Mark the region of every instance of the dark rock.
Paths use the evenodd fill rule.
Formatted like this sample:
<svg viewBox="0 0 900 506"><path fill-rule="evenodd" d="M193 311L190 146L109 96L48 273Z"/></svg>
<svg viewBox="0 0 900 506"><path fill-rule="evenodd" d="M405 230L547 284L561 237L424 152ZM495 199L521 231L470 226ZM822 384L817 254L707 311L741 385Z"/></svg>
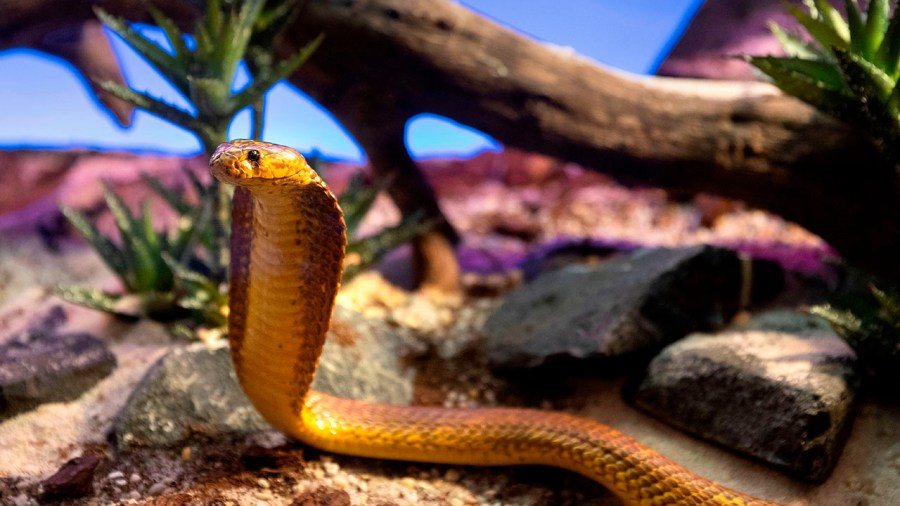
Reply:
<svg viewBox="0 0 900 506"><path fill-rule="evenodd" d="M298 448L290 446L271 448L258 445L248 447L240 454L240 460L246 469L257 471L264 470L272 470L287 467L296 468L301 465L302 460L302 450Z"/></svg>
<svg viewBox="0 0 900 506"><path fill-rule="evenodd" d="M743 325L717 335L695 334L670 346L654 359L636 389L634 399L638 406L672 424L699 436L782 467L805 479L822 482L829 475L838 457L849 428L858 380L854 370L855 354L823 321L808 314L783 311L763 314Z"/></svg>
<svg viewBox="0 0 900 506"><path fill-rule="evenodd" d="M291 503L291 506L350 506L351 500L348 492L334 488L324 487L320 487L313 490L309 490L302 493Z"/></svg>
<svg viewBox="0 0 900 506"><path fill-rule="evenodd" d="M574 265L544 274L511 293L484 326L490 363L501 368L529 367L575 359L646 356L692 331L712 328L729 318L736 309L739 283L739 266L737 258L732 251L706 246L694 246L685 248L643 250L594 265Z"/></svg>
<svg viewBox="0 0 900 506"><path fill-rule="evenodd" d="M197 431L209 434L254 432L270 428L242 392L235 376L229 350L224 344L213 350L200 343L170 353L151 369L122 410L115 431L119 446L172 444ZM404 371L399 359L401 349L411 345L404 335L380 321L367 319L338 305L313 385L315 389L342 397L403 404L411 402L413 371Z"/></svg>
<svg viewBox="0 0 900 506"><path fill-rule="evenodd" d="M59 306L53 306L46 311L33 317L25 330L0 339L0 411L0 419L9 417L47 402L63 402L73 400L106 376L115 368L116 360L103 341L85 333L55 333L66 320L65 311Z"/></svg>
<svg viewBox="0 0 900 506"><path fill-rule="evenodd" d="M68 461L53 475L43 481L41 485L43 492L41 496L42 500L53 500L74 499L93 493L93 481L95 470L103 460L97 455L87 454Z"/></svg>

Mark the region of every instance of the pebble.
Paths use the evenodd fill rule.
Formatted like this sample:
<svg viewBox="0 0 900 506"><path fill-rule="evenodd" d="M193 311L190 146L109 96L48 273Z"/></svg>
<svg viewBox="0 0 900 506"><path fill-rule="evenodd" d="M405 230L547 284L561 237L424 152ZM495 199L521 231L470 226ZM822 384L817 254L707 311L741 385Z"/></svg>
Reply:
<svg viewBox="0 0 900 506"><path fill-rule="evenodd" d="M141 477L138 473L134 473L129 477L129 481L132 483L138 483L142 481Z"/></svg>
<svg viewBox="0 0 900 506"><path fill-rule="evenodd" d="M127 480L123 478L119 478L114 480L113 481L114 485L119 486L117 487L122 487L128 484Z"/></svg>
<svg viewBox="0 0 900 506"><path fill-rule="evenodd" d="M132 490L124 497L127 499L134 500L138 500L141 498L141 494L136 490Z"/></svg>
<svg viewBox="0 0 900 506"><path fill-rule="evenodd" d="M342 490L346 490L346 489L350 488L350 483L346 475L339 475L334 478L334 486Z"/></svg>
<svg viewBox="0 0 900 506"><path fill-rule="evenodd" d="M269 489L270 487L270 483L264 478L260 478L257 480L257 484L264 489Z"/></svg>
<svg viewBox="0 0 900 506"><path fill-rule="evenodd" d="M465 502L461 499L458 497L451 497L449 501L449 505L452 506L464 506Z"/></svg>
<svg viewBox="0 0 900 506"><path fill-rule="evenodd" d="M124 478L124 473L120 471L116 470L109 473L107 476L108 479L113 480Z"/></svg>
<svg viewBox="0 0 900 506"><path fill-rule="evenodd" d="M151 485L147 491L148 495L158 495L164 492L167 487L166 483L162 482L158 482Z"/></svg>
<svg viewBox="0 0 900 506"><path fill-rule="evenodd" d="M451 483L457 483L461 477L461 473L456 469L452 468L448 469L444 475L444 480Z"/></svg>
<svg viewBox="0 0 900 506"><path fill-rule="evenodd" d="M331 476L338 474L340 470L340 466L336 462L330 461L323 462L323 467L326 473Z"/></svg>

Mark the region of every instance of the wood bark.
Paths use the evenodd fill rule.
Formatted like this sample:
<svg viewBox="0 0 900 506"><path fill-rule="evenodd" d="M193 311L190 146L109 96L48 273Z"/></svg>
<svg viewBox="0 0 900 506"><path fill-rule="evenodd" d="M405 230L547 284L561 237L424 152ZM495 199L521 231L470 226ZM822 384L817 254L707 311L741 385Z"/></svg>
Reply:
<svg viewBox="0 0 900 506"><path fill-rule="evenodd" d="M374 164L377 174L398 176L392 194L405 213L418 206L440 215L425 181L398 146L402 127L409 118L423 112L436 113L481 130L507 145L550 155L608 173L626 182L663 187L678 195L704 191L738 199L779 214L819 234L850 260L882 273L900 277L900 186L896 173L882 162L871 142L862 135L763 84L636 77L614 72L564 49L547 46L502 27L452 2L444 0L312 0L300 3L301 12L278 46L286 55L324 31L326 40L308 63L289 80L330 110L371 155L380 150L384 159ZM144 17L133 1L107 1L104 7L131 18ZM44 1L54 6L45 17L60 17L81 2ZM189 14L179 18L190 24Z"/></svg>

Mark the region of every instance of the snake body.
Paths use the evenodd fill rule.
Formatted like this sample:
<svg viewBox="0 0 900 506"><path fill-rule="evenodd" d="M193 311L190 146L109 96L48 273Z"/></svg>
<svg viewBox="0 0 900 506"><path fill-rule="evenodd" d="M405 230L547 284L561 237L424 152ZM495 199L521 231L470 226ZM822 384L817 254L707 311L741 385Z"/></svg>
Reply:
<svg viewBox="0 0 900 506"><path fill-rule="evenodd" d="M338 398L309 389L322 350L340 280L346 238L342 213L332 193L299 153L290 148L256 141L242 140L220 145L210 160L211 175L236 187L233 210L229 329L232 355L239 382L256 408L272 426L309 445L331 452L367 457L453 464L486 465L540 464L569 469L600 482L629 504L651 505L770 505L774 503L750 497L698 476L616 430L593 421L563 413L523 409L452 409L390 405Z"/></svg>

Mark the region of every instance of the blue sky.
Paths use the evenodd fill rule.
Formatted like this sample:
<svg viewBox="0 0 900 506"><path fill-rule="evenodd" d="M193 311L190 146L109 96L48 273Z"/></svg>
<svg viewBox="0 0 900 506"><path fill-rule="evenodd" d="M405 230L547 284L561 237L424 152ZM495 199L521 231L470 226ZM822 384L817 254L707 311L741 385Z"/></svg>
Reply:
<svg viewBox="0 0 900 506"><path fill-rule="evenodd" d="M131 129L121 129L98 105L87 91L83 80L65 62L31 50L13 49L0 54L0 147L32 146L49 147L88 147L186 154L200 152L200 144L191 134L142 111L137 111ZM604 65L635 73L651 73L699 4L701 0L571 0L561 3L557 0L460 0L462 4L533 38L562 46L569 46ZM328 114L288 84L280 83L268 93L264 140L293 146L305 152L316 149L329 157L359 161L364 156L356 144ZM480 133L436 116L424 115L414 119L407 127L407 144L414 156L464 155L497 146L496 142ZM184 104L183 99L121 40L114 38L114 44L127 81L137 89L146 90L175 104ZM249 130L249 114L239 115L229 132L232 137L245 137ZM151 29L144 32L156 40L162 40L158 31Z"/></svg>

